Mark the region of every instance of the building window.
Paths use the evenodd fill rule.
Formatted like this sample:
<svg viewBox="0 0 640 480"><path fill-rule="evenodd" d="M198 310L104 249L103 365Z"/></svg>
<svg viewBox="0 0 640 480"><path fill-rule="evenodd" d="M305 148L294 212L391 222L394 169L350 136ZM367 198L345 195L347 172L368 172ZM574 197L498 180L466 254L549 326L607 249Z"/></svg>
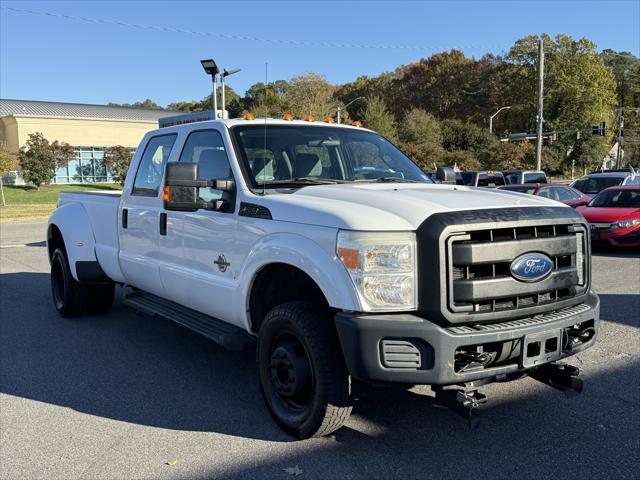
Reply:
<svg viewBox="0 0 640 480"><path fill-rule="evenodd" d="M59 184L78 183L113 182L112 172L107 170L104 164L104 151L106 147L90 147L80 146L74 148L75 152L75 158L66 165L59 167L56 171L54 183Z"/></svg>

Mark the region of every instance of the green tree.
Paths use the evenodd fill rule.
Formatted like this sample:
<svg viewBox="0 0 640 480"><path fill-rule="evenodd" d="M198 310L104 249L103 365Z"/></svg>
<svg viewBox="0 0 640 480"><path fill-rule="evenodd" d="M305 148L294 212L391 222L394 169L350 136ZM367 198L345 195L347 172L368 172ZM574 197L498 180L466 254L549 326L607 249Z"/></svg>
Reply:
<svg viewBox="0 0 640 480"><path fill-rule="evenodd" d="M105 149L104 156L104 164L107 170L111 171L113 179L123 185L132 159L133 153L131 149L120 145L116 145Z"/></svg>
<svg viewBox="0 0 640 480"><path fill-rule="evenodd" d="M212 94L210 94L199 101L195 100L174 102L167 105L168 110L187 112L188 113L205 111L213 109L212 98ZM228 112L229 118L235 118L241 115L243 109L241 98L231 87L225 85L225 107ZM217 92L217 101L218 109L222 108L222 103L221 99L222 93L222 87L218 85Z"/></svg>
<svg viewBox="0 0 640 480"><path fill-rule="evenodd" d="M367 106L363 116L363 125L364 127L375 131L393 142L397 142L397 132L395 119L391 113L387 111L384 103L380 97L373 96L367 100Z"/></svg>
<svg viewBox="0 0 640 480"><path fill-rule="evenodd" d="M6 175L11 171L16 169L18 165L17 158L15 154L7 150L3 144L0 148L0 194L2 206L6 205L3 188L3 181L2 177Z"/></svg>
<svg viewBox="0 0 640 480"><path fill-rule="evenodd" d="M288 106L285 99L289 85L284 79L266 84L259 82L251 86L246 92L242 100L244 111L252 113L254 116L280 118L283 114L288 112Z"/></svg>
<svg viewBox="0 0 640 480"><path fill-rule="evenodd" d="M123 107L137 108L152 109L164 109L162 107L150 99L145 99L145 100L132 103L131 104L127 103L119 104L111 102L107 104L108 106Z"/></svg>
<svg viewBox="0 0 640 480"><path fill-rule="evenodd" d="M441 128L444 148L450 151L457 150L482 151L488 148L497 141L494 136L484 129L472 124L468 124L458 120L448 119L441 122Z"/></svg>
<svg viewBox="0 0 640 480"><path fill-rule="evenodd" d="M584 38L577 40L565 35L558 35L553 39L547 34L543 35L545 55L545 78L544 107L545 129L550 130L579 129L588 128L608 118L611 106L615 104L615 79L611 70L604 63L602 58L596 51L596 44ZM512 123L509 128L512 132L534 131L536 115L539 36L529 36L517 41L505 57L505 61L495 79L502 89L501 104L511 106L509 117Z"/></svg>
<svg viewBox="0 0 640 480"><path fill-rule="evenodd" d="M609 142L604 137L597 135L589 135L577 140L569 156L569 160L575 160L576 167L580 168L585 172L594 169L599 169L602 165L604 159L610 148Z"/></svg>
<svg viewBox="0 0 640 480"><path fill-rule="evenodd" d="M434 144L438 146L442 144L442 135L440 125L437 119L429 113L421 109L414 108L408 112L399 126L398 131L399 137L402 142L418 144Z"/></svg>
<svg viewBox="0 0 640 480"><path fill-rule="evenodd" d="M38 189L44 183L50 183L55 176L55 171L58 166L65 164L74 157L73 148L68 144L56 141L51 143L44 137L42 133L36 132L28 136L25 146L21 148L18 154L18 161L20 169L25 180L33 184Z"/></svg>

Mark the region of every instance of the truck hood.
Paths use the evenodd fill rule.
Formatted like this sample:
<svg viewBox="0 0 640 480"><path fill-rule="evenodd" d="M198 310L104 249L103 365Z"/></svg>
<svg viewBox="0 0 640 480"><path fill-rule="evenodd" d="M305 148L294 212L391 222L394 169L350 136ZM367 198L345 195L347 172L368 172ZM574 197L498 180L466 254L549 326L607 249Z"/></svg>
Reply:
<svg viewBox="0 0 640 480"><path fill-rule="evenodd" d="M435 213L443 212L494 208L555 206L562 208L570 208L558 202L540 197L501 190L497 190L453 185L384 183L386 184L343 184L310 186L302 188L291 194L278 194L262 196L259 203L270 209L274 220L355 230L415 230L426 218Z"/></svg>

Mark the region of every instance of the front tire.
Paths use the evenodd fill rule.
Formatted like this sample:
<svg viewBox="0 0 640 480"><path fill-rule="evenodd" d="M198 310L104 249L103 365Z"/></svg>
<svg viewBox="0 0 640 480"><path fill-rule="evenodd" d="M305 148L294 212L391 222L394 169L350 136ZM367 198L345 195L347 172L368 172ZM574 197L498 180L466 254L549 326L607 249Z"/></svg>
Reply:
<svg viewBox="0 0 640 480"><path fill-rule="evenodd" d="M57 248L53 254L51 262L51 286L53 302L56 309L60 315L67 318L80 316L84 312L87 295L86 287L73 278L69 265L65 251L61 248Z"/></svg>
<svg viewBox="0 0 640 480"><path fill-rule="evenodd" d="M307 302L290 302L276 307L267 314L259 332L257 346L257 361L261 390L267 406L276 423L293 436L303 439L327 435L340 428L347 421L352 409L352 400L350 390L350 378L343 359L339 341L333 322L322 312Z"/></svg>

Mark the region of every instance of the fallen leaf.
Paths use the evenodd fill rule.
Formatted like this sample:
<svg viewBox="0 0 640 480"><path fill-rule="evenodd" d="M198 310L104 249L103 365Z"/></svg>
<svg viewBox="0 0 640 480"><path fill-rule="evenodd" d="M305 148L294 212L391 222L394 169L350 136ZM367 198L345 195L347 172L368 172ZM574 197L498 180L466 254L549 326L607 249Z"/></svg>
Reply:
<svg viewBox="0 0 640 480"><path fill-rule="evenodd" d="M296 467L289 467L284 469L285 472L290 475L296 476L301 475L303 474L303 470L298 467L298 465L294 466Z"/></svg>
<svg viewBox="0 0 640 480"><path fill-rule="evenodd" d="M173 460L166 462L166 465L168 465L172 466L177 464L179 462L176 460Z"/></svg>

